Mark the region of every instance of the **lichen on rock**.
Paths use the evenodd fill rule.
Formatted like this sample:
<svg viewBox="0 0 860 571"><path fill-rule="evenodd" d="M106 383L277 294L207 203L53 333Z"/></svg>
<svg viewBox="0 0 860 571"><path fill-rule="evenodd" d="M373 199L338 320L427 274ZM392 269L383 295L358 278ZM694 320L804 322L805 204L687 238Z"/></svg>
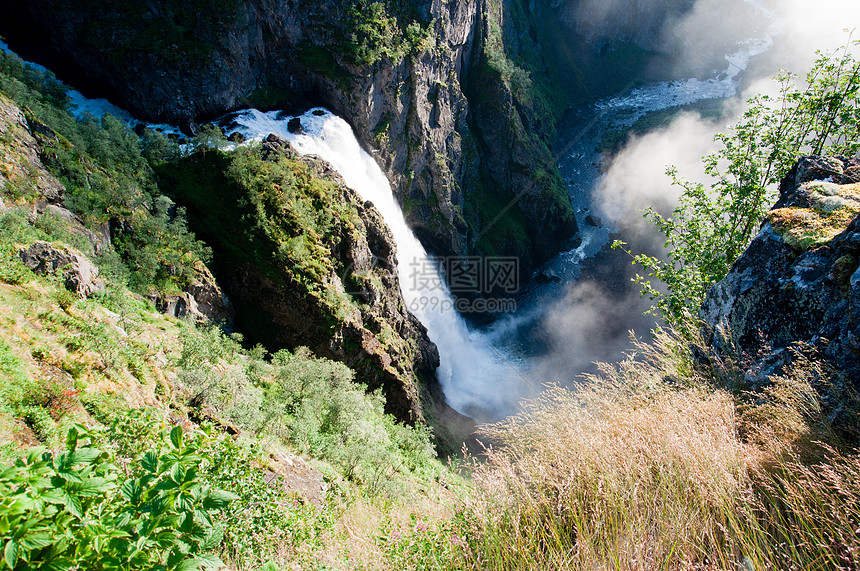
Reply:
<svg viewBox="0 0 860 571"><path fill-rule="evenodd" d="M768 376L786 371L801 350L822 362L830 372L827 391L821 396L838 429L857 435L857 422L840 403L860 389L860 223L857 176L860 171L860 159L845 157L803 157L780 184L780 199L768 216L760 232L724 279L710 289L699 315L707 325L709 340L717 353L744 365L746 382L753 386L765 382ZM826 205L835 203L833 198L841 201L829 211Z"/></svg>

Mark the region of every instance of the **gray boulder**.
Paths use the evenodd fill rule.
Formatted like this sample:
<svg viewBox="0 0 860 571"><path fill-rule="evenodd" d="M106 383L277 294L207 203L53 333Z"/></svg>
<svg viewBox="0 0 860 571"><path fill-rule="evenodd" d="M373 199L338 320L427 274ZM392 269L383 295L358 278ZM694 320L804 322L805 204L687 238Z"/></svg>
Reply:
<svg viewBox="0 0 860 571"><path fill-rule="evenodd" d="M62 272L65 288L82 297L87 297L97 291L105 290L105 284L98 276L100 271L88 258L78 251L63 245L56 245L43 241L37 241L19 251L19 255L24 265L40 275Z"/></svg>

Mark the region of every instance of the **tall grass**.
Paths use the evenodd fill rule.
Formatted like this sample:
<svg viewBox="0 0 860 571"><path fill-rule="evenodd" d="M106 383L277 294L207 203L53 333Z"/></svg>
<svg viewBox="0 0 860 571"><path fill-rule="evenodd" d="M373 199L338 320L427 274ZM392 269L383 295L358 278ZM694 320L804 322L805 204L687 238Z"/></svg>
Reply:
<svg viewBox="0 0 860 571"><path fill-rule="evenodd" d="M771 377L769 388L754 394L729 392L707 366L702 373L694 369L688 343L663 332L653 345L639 344L636 355L589 378L576 391L553 386L514 417L482 429L488 445L485 461L475 462L475 493L459 523L469 543L456 567L484 569L860 569L860 458L835 437L818 401L827 372L813 361L801 359L783 375Z"/></svg>

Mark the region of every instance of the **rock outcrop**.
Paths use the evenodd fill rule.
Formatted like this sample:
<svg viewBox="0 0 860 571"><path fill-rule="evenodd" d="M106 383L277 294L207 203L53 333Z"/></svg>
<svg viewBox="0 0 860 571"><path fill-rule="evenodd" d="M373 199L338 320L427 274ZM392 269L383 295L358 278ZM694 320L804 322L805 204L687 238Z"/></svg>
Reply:
<svg viewBox="0 0 860 571"><path fill-rule="evenodd" d="M59 203L65 190L62 184L45 167L40 159L41 148L37 140L33 127L22 110L4 95L0 92L0 137L4 143L0 147L0 191L14 199L40 198L49 203Z"/></svg>
<svg viewBox="0 0 860 571"><path fill-rule="evenodd" d="M709 326L715 350L745 364L746 382L753 387L761 386L770 374L783 372L799 352L822 362L832 374L833 384L826 389L825 404L837 425L850 432L857 424L857 418L843 418L842 406L847 394L860 389L860 216L860 159L845 157L803 157L781 183L779 200L769 214L758 235L725 278L710 289L700 315Z"/></svg>
<svg viewBox="0 0 860 571"><path fill-rule="evenodd" d="M81 297L87 297L98 291L105 290L105 284L98 276L100 271L87 257L75 249L60 245L56 246L44 241L37 241L19 251L19 256L25 266L39 274L59 273L61 270L65 288Z"/></svg>
<svg viewBox="0 0 860 571"><path fill-rule="evenodd" d="M326 1L313 3L277 2L270 0L220 0L216 2L156 0L145 4L80 2L73 6L56 0L35 0L10 7L0 29L14 47L42 55L50 66L77 78L90 78L90 89L107 94L140 117L178 123L193 131L195 122L236 108L323 104L348 120L365 146L376 149L412 228L427 247L439 255L482 253L520 255L524 275L558 250L578 230L550 152L538 141L547 134L511 96L509 86L480 82L464 96L472 69L482 62L489 7L481 0L432 0L415 4ZM513 203L501 215L515 236L495 242L486 229L507 203ZM486 97L491 104L471 114L471 106ZM382 14L371 8L384 4Z"/></svg>
<svg viewBox="0 0 860 571"><path fill-rule="evenodd" d="M175 167L166 167L160 172L163 187L187 206L191 227L214 248L214 268L237 311L237 327L250 343L261 343L271 351L307 346L317 355L343 362L356 371L356 379L372 389L382 388L389 412L408 422L436 415L430 405L444 407L444 399L434 374L440 358L423 325L406 309L397 274L396 246L392 235L375 207L358 196L329 164L314 156L299 156L288 142L271 134L261 148L244 150L245 155L207 153L189 157ZM240 164L253 176L235 176ZM195 181L186 188L181 181ZM326 211L315 210L324 202Z"/></svg>
<svg viewBox="0 0 860 571"><path fill-rule="evenodd" d="M187 318L201 324L214 324L229 332L233 330L235 315L235 311L231 303L211 272L206 266L199 262L194 266L194 277L181 293L174 295L166 295L155 292L149 296L159 312L178 318Z"/></svg>

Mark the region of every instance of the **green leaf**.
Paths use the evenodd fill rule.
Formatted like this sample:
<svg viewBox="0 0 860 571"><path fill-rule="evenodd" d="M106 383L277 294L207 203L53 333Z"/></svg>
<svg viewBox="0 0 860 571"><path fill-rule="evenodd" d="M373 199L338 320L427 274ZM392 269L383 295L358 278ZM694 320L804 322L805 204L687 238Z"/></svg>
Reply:
<svg viewBox="0 0 860 571"><path fill-rule="evenodd" d="M202 566L206 569L219 569L225 566L224 562L220 558L215 555L211 554L203 554L198 556L198 560L201 561Z"/></svg>
<svg viewBox="0 0 860 571"><path fill-rule="evenodd" d="M179 529L184 533L191 533L193 529L194 523L194 515L193 511L188 511L183 514L180 522Z"/></svg>
<svg viewBox="0 0 860 571"><path fill-rule="evenodd" d="M179 426L175 426L170 433L170 440L172 445L177 449L181 449L183 440L183 429Z"/></svg>
<svg viewBox="0 0 860 571"><path fill-rule="evenodd" d="M220 544L223 538L224 530L224 525L216 525L211 529L200 543L198 547L199 551L208 551L216 549Z"/></svg>
<svg viewBox="0 0 860 571"><path fill-rule="evenodd" d="M62 557L53 559L43 564L42 569L49 571L69 571L79 568L78 564L70 558L66 557Z"/></svg>
<svg viewBox="0 0 860 571"><path fill-rule="evenodd" d="M197 571L201 566L203 562L201 559L187 559L177 564L173 569L176 571Z"/></svg>
<svg viewBox="0 0 860 571"><path fill-rule="evenodd" d="M53 539L50 533L46 532L39 532L37 533L30 533L20 539L20 546L24 549L30 551L47 547L53 543Z"/></svg>
<svg viewBox="0 0 860 571"><path fill-rule="evenodd" d="M142 492L142 489L138 480L134 479L128 479L120 487L120 493L126 500L133 504L139 503Z"/></svg>
<svg viewBox="0 0 860 571"><path fill-rule="evenodd" d="M69 489L76 491L80 495L86 497L99 495L112 489L116 486L105 478L97 477L89 478L80 484L69 486Z"/></svg>
<svg viewBox="0 0 860 571"><path fill-rule="evenodd" d="M79 499L67 493L63 494L63 505L66 505L67 510L79 518L83 520L83 509L81 503Z"/></svg>
<svg viewBox="0 0 860 571"><path fill-rule="evenodd" d="M18 544L13 540L9 540L6 544L4 550L4 559L10 569L14 569L16 563L20 556L20 550Z"/></svg>
<svg viewBox="0 0 860 571"><path fill-rule="evenodd" d="M239 499L239 496L236 495L221 489L211 489L208 496L204 501L204 506L210 509L217 508L222 508L228 505L232 501Z"/></svg>
<svg viewBox="0 0 860 571"><path fill-rule="evenodd" d="M74 452L77 446L78 438L78 431L74 428L70 428L67 434L66 443L67 450L70 452Z"/></svg>
<svg viewBox="0 0 860 571"><path fill-rule="evenodd" d="M183 561L174 568L175 571L194 571L200 569L201 567L205 569L219 569L225 566L224 565L223 561L215 555L207 554L203 555L200 555L193 559Z"/></svg>
<svg viewBox="0 0 860 571"><path fill-rule="evenodd" d="M180 485L185 481L185 477L186 471L180 464L175 464L170 471L170 479L178 485Z"/></svg>
<svg viewBox="0 0 860 571"><path fill-rule="evenodd" d="M208 526L212 526L212 520L207 510L195 509L194 512L196 517L203 525Z"/></svg>
<svg viewBox="0 0 860 571"><path fill-rule="evenodd" d="M158 456L154 451L150 451L146 452L140 462L142 468L148 472L152 473L156 473L158 464Z"/></svg>

